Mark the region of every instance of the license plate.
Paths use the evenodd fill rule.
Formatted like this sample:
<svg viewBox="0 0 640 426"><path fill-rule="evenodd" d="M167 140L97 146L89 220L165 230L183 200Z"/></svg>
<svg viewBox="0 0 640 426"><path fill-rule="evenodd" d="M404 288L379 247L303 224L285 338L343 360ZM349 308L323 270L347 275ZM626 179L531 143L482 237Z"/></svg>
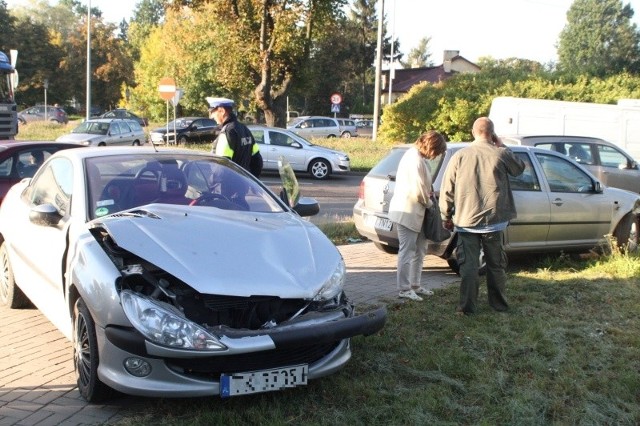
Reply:
<svg viewBox="0 0 640 426"><path fill-rule="evenodd" d="M233 396L250 394L281 390L287 388L291 388L307 384L308 369L308 365L304 365L290 366L277 369L248 372L229 374L222 374L220 382L220 396L224 398Z"/></svg>
<svg viewBox="0 0 640 426"><path fill-rule="evenodd" d="M366 223L370 226L373 226L375 229L382 230L389 232L392 228L392 221L386 218L379 217L374 215L367 215L365 219Z"/></svg>

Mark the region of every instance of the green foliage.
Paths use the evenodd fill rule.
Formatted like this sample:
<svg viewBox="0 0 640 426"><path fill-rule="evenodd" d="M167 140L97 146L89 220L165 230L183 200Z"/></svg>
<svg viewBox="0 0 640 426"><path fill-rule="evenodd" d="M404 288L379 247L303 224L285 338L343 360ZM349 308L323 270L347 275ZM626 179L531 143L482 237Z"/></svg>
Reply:
<svg viewBox="0 0 640 426"><path fill-rule="evenodd" d="M559 69L571 75L583 74L601 77L617 74L624 71L637 72L640 68L640 37L635 24L631 22L634 12L630 5L624 4L622 0L574 0L567 14L567 25L561 33L558 45Z"/></svg>

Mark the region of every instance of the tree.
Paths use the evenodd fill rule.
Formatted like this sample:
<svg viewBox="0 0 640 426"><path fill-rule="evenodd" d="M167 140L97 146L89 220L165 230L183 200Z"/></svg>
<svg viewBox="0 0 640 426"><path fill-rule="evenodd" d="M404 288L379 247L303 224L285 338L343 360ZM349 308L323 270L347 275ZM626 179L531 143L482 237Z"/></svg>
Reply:
<svg viewBox="0 0 640 426"><path fill-rule="evenodd" d="M558 44L559 70L572 75L583 74L602 77L619 73L625 71L636 72L640 71L640 38L636 24L631 22L634 12L630 5L623 5L622 0L575 0L567 13L567 24L560 35Z"/></svg>
<svg viewBox="0 0 640 426"><path fill-rule="evenodd" d="M206 6L214 6L206 10L214 17L215 32L224 34L224 38L214 39L224 51L224 60L219 63L215 71L215 79L232 93L230 85L239 90L238 79L251 81L253 88L252 104L263 111L267 124L284 126L286 96L295 77L314 54L312 43L327 36L326 30L339 18L346 0L221 0L212 2L195 0L186 2L172 2L172 8L181 8L186 3L196 12Z"/></svg>
<svg viewBox="0 0 640 426"><path fill-rule="evenodd" d="M0 51L8 55L9 55L9 50L16 47L11 45L10 40L15 40L15 18L11 15L9 13L5 0L0 0Z"/></svg>
<svg viewBox="0 0 640 426"><path fill-rule="evenodd" d="M422 67L433 66L433 61L430 60L431 54L429 51L429 43L432 39L429 37L423 37L419 42L417 47L412 49L407 56L406 62L402 62L402 65L407 68L417 68Z"/></svg>

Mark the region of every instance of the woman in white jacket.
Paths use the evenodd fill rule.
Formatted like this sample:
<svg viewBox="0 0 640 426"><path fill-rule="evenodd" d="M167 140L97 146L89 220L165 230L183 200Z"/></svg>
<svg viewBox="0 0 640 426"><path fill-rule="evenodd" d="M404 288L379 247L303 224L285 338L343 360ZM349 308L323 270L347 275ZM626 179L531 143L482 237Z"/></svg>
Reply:
<svg viewBox="0 0 640 426"><path fill-rule="evenodd" d="M397 170L394 193L390 203L389 212L389 218L396 224L399 241L399 248L397 268L397 284L400 298L406 298L419 301L423 300L420 294L430 296L433 292L421 286L421 278L423 263L427 250L427 241L422 230L422 225L426 208L431 206L432 177L426 159L432 159L446 151L446 142L442 135L434 131L429 131L420 136L411 148L407 150L400 162Z"/></svg>

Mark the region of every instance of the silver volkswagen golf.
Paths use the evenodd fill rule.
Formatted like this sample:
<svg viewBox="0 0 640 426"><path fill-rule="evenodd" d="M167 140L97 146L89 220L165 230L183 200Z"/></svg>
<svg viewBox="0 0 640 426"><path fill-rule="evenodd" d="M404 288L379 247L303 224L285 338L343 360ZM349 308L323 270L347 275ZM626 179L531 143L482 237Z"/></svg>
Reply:
<svg viewBox="0 0 640 426"><path fill-rule="evenodd" d="M518 215L504 233L504 241L507 252L573 252L587 251L605 242L607 234L614 236L619 244L636 251L638 247L638 232L640 209L640 195L621 189L606 187L581 165L564 155L544 149L524 146L510 146L512 150L525 162L526 168L522 175L510 178ZM389 202L393 194L398 163L409 145L396 147L366 175L360 185L359 198L353 209L353 216L358 232L373 242L380 249L390 253L398 253L397 231L387 215ZM467 143L449 143L445 154L428 162L434 178L434 189L438 193L446 166L453 153L465 147ZM450 240L439 243L429 243L429 252L447 259L452 267L456 268L454 253L456 238L455 232Z"/></svg>

